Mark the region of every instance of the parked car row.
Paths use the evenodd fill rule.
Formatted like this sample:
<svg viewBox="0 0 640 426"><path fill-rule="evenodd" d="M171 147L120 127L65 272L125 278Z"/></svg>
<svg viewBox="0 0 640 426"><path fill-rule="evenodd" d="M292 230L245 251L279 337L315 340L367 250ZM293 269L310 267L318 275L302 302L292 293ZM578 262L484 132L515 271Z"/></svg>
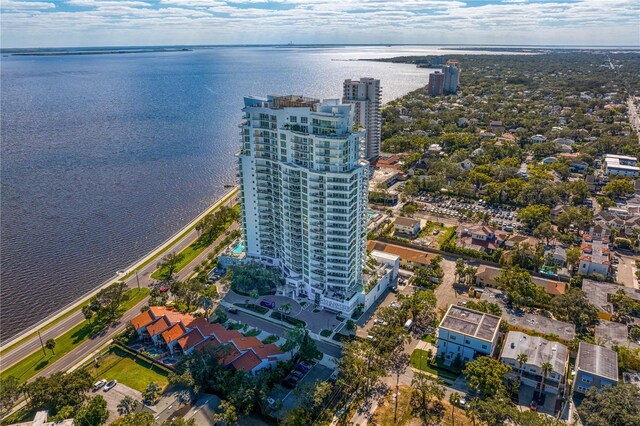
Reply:
<svg viewBox="0 0 640 426"><path fill-rule="evenodd" d="M95 383L93 387L93 391L95 392L99 390L101 388L103 388L103 392L107 392L113 388L118 384L117 380L114 380L108 381L105 379L101 379L101 380Z"/></svg>

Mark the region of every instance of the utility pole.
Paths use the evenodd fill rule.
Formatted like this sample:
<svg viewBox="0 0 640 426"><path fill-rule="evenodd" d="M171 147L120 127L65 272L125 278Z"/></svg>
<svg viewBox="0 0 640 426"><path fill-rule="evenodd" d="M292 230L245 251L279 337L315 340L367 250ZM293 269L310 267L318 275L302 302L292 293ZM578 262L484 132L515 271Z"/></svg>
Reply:
<svg viewBox="0 0 640 426"><path fill-rule="evenodd" d="M138 289L138 290L142 289L140 287L140 284L138 276L138 271L136 268L135 273Z"/></svg>
<svg viewBox="0 0 640 426"><path fill-rule="evenodd" d="M40 332L41 331L37 331L38 335L41 345L44 355L46 356L46 352L44 344L42 340L42 338Z"/></svg>

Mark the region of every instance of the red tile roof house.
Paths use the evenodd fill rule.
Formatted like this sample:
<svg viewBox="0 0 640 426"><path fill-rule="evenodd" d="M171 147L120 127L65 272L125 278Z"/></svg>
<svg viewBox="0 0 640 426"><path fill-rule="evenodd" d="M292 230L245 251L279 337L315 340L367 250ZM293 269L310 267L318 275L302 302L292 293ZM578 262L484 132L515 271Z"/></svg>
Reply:
<svg viewBox="0 0 640 426"><path fill-rule="evenodd" d="M480 251L485 251L490 254L495 250L503 245L506 237L506 234L498 232L496 228L484 225L475 225L460 228L458 232L458 238L456 239L456 243L459 247L477 250Z"/></svg>
<svg viewBox="0 0 640 426"><path fill-rule="evenodd" d="M190 354L195 350L204 350L211 346L225 345L229 348L221 362L226 366L236 369L253 373L267 367L274 366L280 361L284 361L290 358L291 354L282 352L279 347L274 344L264 344L255 337L246 337L236 330L227 330L222 324L210 324L205 318L196 318L189 314L184 314L171 308L161 307L150 307L148 311L144 312L133 318L131 322L138 333L143 339L150 339L157 346L167 350L172 354Z"/></svg>

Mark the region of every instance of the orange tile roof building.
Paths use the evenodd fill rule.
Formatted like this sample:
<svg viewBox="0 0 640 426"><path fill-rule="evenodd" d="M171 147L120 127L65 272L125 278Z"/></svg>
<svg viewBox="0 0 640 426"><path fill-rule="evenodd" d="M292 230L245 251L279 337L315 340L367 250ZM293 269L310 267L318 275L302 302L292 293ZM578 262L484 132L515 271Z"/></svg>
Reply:
<svg viewBox="0 0 640 426"><path fill-rule="evenodd" d="M151 341L157 347L165 350L173 355L182 354L189 354L196 350L210 350L215 347L224 346L225 350L221 351L220 362L224 365L234 369L253 373L267 367L274 366L277 362L286 360L290 358L290 353L283 353L276 344L265 344L255 337L246 337L236 330L229 330L220 324L210 324L205 318L197 318L189 314L185 314L171 308L155 306L131 319L131 324L143 340Z"/></svg>

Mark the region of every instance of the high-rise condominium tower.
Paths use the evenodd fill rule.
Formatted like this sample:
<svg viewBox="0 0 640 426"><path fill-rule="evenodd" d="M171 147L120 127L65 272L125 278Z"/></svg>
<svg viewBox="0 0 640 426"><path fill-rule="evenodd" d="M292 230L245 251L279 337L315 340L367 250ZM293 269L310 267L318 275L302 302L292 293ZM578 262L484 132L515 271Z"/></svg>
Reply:
<svg viewBox="0 0 640 426"><path fill-rule="evenodd" d="M444 92L444 88L445 76L442 72L436 70L436 72L429 74L428 89L429 95L434 96L442 96Z"/></svg>
<svg viewBox="0 0 640 426"><path fill-rule="evenodd" d="M287 282L283 293L296 299L307 298L322 307L347 313L353 311L357 305L363 282L363 266L366 259L366 246L369 164L361 158L360 146L364 131L354 131L353 106L336 100L323 101L297 96L269 96L265 99L248 97L244 101L244 121L241 125L243 142L243 148L239 155L242 218L247 258L279 268Z"/></svg>
<svg viewBox="0 0 640 426"><path fill-rule="evenodd" d="M444 74L444 93L456 94L459 86L460 70L460 63L456 60L449 60L446 65L443 66L442 70Z"/></svg>
<svg viewBox="0 0 640 426"><path fill-rule="evenodd" d="M366 142L364 152L365 159L370 160L377 158L380 152L381 134L381 91L380 80L369 78L362 78L359 80L345 80L343 84L343 103L355 104L354 117L356 123L365 128L366 132Z"/></svg>

